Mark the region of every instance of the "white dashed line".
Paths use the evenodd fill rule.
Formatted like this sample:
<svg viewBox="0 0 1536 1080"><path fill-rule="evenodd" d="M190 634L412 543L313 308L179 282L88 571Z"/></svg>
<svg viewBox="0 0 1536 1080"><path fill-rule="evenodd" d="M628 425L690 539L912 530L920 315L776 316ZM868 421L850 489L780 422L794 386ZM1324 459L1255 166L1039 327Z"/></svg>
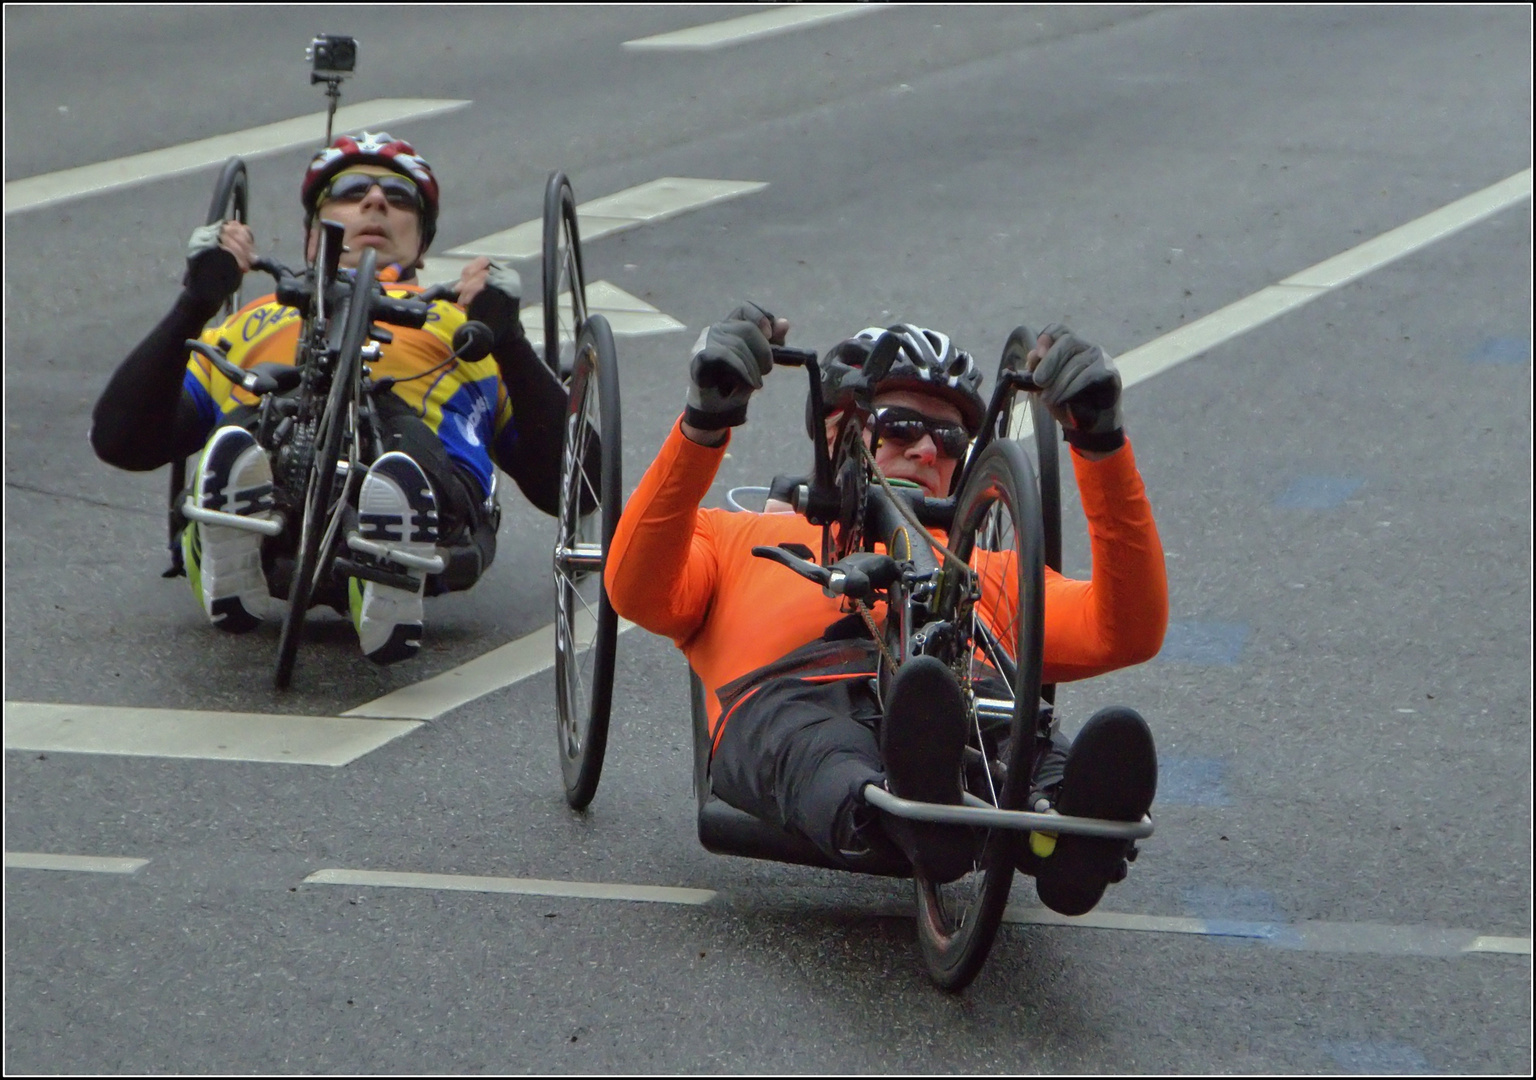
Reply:
<svg viewBox="0 0 1536 1080"><path fill-rule="evenodd" d="M712 205L761 191L769 185L765 182L673 177L663 177L577 206L578 228L583 245L592 240L626 230L652 224ZM467 258L483 255L498 258L525 260L540 259L542 252L543 223L541 219L527 221L508 229L466 243L445 252L446 257Z"/></svg>
<svg viewBox="0 0 1536 1080"><path fill-rule="evenodd" d="M1417 956L1453 956L1475 953L1531 954L1531 938L1479 936L1476 931L1363 923L1304 922L1292 924L1249 923L1184 917L1143 915L1103 911L1070 918L1045 909L1008 906L1003 921L1015 924L1244 939L1282 950ZM694 906L739 907L739 901L709 889L547 880L541 879L327 868L307 876L303 883L477 892L574 899L661 903ZM906 909L882 908L880 915L912 915Z"/></svg>
<svg viewBox="0 0 1536 1080"><path fill-rule="evenodd" d="M883 9L884 5L862 4L797 4L777 6L771 10L622 43L626 49L651 50L693 51L721 48L789 32L832 21L866 14Z"/></svg>
<svg viewBox="0 0 1536 1080"><path fill-rule="evenodd" d="M150 861L140 858L79 856L54 854L7 852L3 855L5 868L30 869L56 871L120 874L134 874Z"/></svg>
<svg viewBox="0 0 1536 1080"><path fill-rule="evenodd" d="M5 183L5 215L221 164L231 156L255 157L310 144L318 150L324 137L326 112L318 112L287 120L86 166ZM401 99L378 99L338 108L332 127L336 133L350 132L434 116L464 108L472 102L463 100Z"/></svg>
<svg viewBox="0 0 1536 1080"><path fill-rule="evenodd" d="M662 903L696 906L708 903L717 895L711 890L657 886L556 881L536 879L334 869L323 869L305 878L303 883L480 892L566 898Z"/></svg>
<svg viewBox="0 0 1536 1080"><path fill-rule="evenodd" d="M4 749L11 750L206 759L312 765L341 766L421 726L415 720L389 720L14 702L5 702Z"/></svg>

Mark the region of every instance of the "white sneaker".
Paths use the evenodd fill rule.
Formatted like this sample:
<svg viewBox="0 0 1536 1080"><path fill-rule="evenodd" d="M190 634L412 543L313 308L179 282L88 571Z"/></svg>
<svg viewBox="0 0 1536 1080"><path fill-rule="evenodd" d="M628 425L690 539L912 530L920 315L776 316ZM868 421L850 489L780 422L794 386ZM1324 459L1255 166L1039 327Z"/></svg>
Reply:
<svg viewBox="0 0 1536 1080"><path fill-rule="evenodd" d="M436 501L427 477L418 464L404 452L392 451L380 456L364 478L358 500L359 535L366 540L427 559L435 555L439 531ZM423 628L423 596L426 576L419 570L408 569L361 554L354 554L355 561L381 569L401 581L400 587L351 576L348 590L352 619L363 653L377 664L390 664L415 656L420 647ZM405 589L407 579L414 587Z"/></svg>
<svg viewBox="0 0 1536 1080"><path fill-rule="evenodd" d="M261 556L263 536L256 532L190 521L182 534L183 557L191 588L211 622L222 630L243 634L259 625L269 594ZM198 465L192 496L196 506L266 521L273 517L273 475L269 459L250 432L234 425L218 428L208 442Z"/></svg>

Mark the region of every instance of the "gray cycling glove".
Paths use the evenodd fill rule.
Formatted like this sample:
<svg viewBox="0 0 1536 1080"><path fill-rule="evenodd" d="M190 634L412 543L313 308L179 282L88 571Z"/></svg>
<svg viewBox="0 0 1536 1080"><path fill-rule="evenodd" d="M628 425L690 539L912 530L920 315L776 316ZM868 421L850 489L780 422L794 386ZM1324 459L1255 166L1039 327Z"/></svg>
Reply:
<svg viewBox="0 0 1536 1080"><path fill-rule="evenodd" d="M1120 408L1121 377L1110 356L1099 347L1082 340L1064 324L1048 325L1042 333L1054 339L1053 344L1033 370L1035 381L1044 387L1042 398L1062 426L1065 440L1078 449L1101 451L1117 450L1124 443L1123 420Z"/></svg>
<svg viewBox="0 0 1536 1080"><path fill-rule="evenodd" d="M521 285L520 275L514 269L503 267L493 262L489 269L484 289L471 301L466 310L469 319L484 323L492 332L494 342L502 342L509 336L520 336L524 332L520 321Z"/></svg>
<svg viewBox="0 0 1536 1080"><path fill-rule="evenodd" d="M706 327L694 345L690 371L690 383L684 420L693 427L712 431L737 426L745 422L748 402L752 393L763 385L763 378L773 367L771 345L757 323L764 319L772 321L772 316L755 304L746 303L734 310L725 320Z"/></svg>
<svg viewBox="0 0 1536 1080"><path fill-rule="evenodd" d="M187 269L183 284L188 293L199 303L217 307L239 288L243 276L237 259L234 254L220 247L219 240L223 222L217 222L194 229L187 247Z"/></svg>

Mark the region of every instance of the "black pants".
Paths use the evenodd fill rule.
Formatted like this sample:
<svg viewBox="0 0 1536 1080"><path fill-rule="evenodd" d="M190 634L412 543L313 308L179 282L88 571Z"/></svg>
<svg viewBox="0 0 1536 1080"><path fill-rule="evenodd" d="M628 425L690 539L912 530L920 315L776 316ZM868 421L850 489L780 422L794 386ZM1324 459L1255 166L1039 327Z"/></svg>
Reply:
<svg viewBox="0 0 1536 1080"><path fill-rule="evenodd" d="M712 791L725 802L758 818L809 839L823 853L855 870L896 859L894 844L869 829L879 818L864 802L861 792L866 783L882 784L886 778L879 752L878 729L882 712L868 678L811 683L799 678L784 678L769 683L741 704L727 720L711 762ZM1050 750L1036 763L1033 790L1050 797L1061 780L1068 744L1058 733ZM850 838L870 849L863 859L849 856Z"/></svg>

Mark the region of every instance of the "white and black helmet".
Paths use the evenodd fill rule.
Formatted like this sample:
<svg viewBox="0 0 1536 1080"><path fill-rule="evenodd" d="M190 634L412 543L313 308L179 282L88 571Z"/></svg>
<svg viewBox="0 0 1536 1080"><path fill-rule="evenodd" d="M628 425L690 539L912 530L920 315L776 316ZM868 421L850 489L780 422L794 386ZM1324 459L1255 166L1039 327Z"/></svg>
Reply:
<svg viewBox="0 0 1536 1080"><path fill-rule="evenodd" d="M877 392L905 389L940 397L955 404L969 433L974 437L979 431L987 406L979 391L983 377L971 354L955 347L947 334L905 323L886 328L870 327L834 346L821 361L823 406L829 414L855 404L869 409ZM813 439L818 437L808 401L807 426Z"/></svg>

